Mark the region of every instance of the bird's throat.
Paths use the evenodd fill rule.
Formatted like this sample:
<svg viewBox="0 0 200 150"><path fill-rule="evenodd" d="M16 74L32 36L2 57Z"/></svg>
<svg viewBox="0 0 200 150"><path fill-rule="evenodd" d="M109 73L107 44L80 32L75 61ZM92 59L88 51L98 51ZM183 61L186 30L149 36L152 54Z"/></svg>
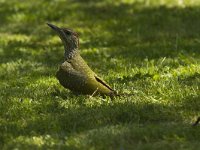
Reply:
<svg viewBox="0 0 200 150"><path fill-rule="evenodd" d="M73 58L74 56L78 51L78 47L72 42L69 42L71 43L65 41L64 43L63 41L64 47L65 52L64 50L64 56L65 60L68 60Z"/></svg>
<svg viewBox="0 0 200 150"><path fill-rule="evenodd" d="M65 49L64 55L65 59L65 60L69 60L73 58L76 54L78 51L78 49L72 48L74 49L66 48Z"/></svg>

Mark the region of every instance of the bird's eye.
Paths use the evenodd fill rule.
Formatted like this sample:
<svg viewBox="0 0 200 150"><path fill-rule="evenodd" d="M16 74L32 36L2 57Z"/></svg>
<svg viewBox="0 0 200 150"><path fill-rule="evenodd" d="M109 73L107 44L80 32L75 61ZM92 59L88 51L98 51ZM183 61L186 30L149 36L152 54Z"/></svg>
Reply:
<svg viewBox="0 0 200 150"><path fill-rule="evenodd" d="M72 34L68 31L66 31L64 32L68 35L70 35Z"/></svg>

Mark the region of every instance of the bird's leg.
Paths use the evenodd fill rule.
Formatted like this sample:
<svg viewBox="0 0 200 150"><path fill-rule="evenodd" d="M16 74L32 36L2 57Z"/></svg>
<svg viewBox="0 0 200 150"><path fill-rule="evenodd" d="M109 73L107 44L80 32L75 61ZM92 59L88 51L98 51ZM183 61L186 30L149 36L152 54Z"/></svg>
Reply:
<svg viewBox="0 0 200 150"><path fill-rule="evenodd" d="M92 97L97 93L98 89L97 87L96 89L92 94L91 96L90 94L90 99Z"/></svg>

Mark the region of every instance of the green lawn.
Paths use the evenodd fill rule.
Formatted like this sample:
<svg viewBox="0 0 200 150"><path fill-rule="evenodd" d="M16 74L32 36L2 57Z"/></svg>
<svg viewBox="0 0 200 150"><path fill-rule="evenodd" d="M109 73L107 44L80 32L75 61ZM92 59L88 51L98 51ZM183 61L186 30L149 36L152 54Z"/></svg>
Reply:
<svg viewBox="0 0 200 150"><path fill-rule="evenodd" d="M54 0L50 1L46 0L25 1L21 0L0 0L0 149L58 149L81 150L127 150L132 149L137 150L150 149L175 150L180 149L188 150L200 148L200 126L192 127L191 125L200 114L200 0L195 0ZM91 68L107 81L110 85L120 92L130 93L134 96L118 97L112 100L110 98L92 97L81 95L77 96L62 87L54 76L59 65L63 60L63 47L60 40L52 30L47 26L46 21L59 26L72 28L80 34L80 52Z"/></svg>

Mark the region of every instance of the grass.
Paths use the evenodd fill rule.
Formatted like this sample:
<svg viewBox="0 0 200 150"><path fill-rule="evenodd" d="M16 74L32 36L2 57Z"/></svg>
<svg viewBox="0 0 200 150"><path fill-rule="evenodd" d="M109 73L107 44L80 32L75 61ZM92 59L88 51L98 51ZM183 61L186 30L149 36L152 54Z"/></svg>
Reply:
<svg viewBox="0 0 200 150"><path fill-rule="evenodd" d="M27 2L14 0L10 1L0 0L0 87L0 149L68 149L77 150L88 149L92 150L115 149L125 150L130 149L150 149L154 150L159 149L197 149L200 145L199 141L200 131L200 126L194 127L190 126L200 114L200 37L200 4L198 0L172 0L112 0L105 0L101 1L95 0L71 0L65 1L59 0L49 1L45 0L41 1ZM113 87L118 91L135 94L132 96L118 97L113 100L108 98L94 97L90 98L83 95L78 96L61 87L54 76L59 64L63 61L63 47L58 37L46 26L46 21L57 25L72 28L80 34L80 52L91 68L101 76Z"/></svg>

